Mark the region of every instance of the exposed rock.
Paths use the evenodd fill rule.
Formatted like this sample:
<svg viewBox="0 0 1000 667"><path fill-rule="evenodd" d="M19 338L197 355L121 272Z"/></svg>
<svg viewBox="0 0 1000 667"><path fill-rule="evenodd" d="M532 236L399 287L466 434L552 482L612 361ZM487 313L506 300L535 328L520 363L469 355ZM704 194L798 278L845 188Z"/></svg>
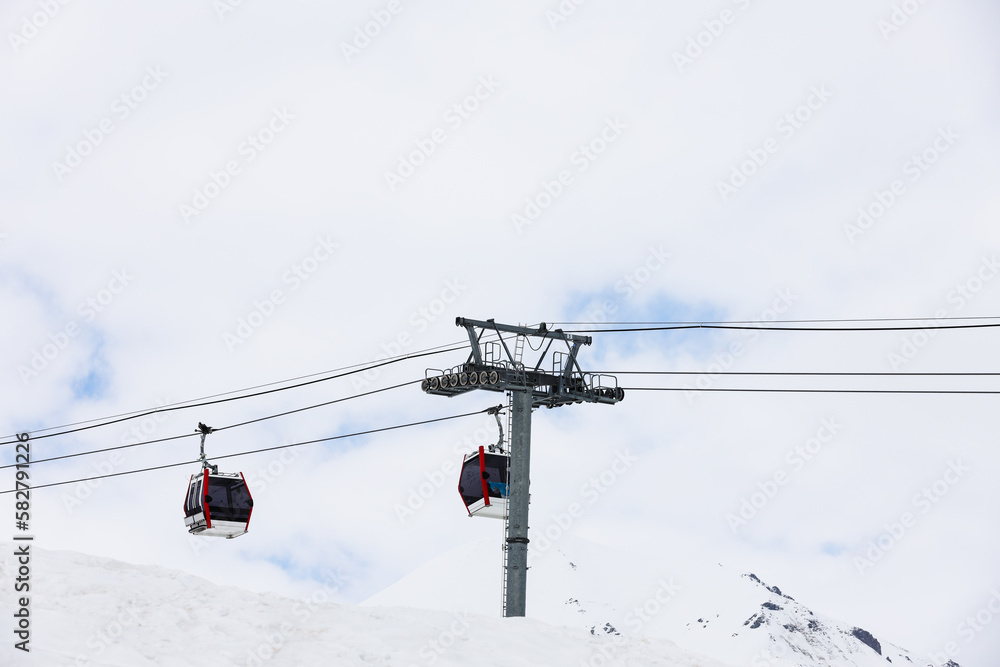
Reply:
<svg viewBox="0 0 1000 667"><path fill-rule="evenodd" d="M881 644L871 633L859 628L854 628L851 632L852 635L860 641L874 650L880 655L882 654Z"/></svg>
<svg viewBox="0 0 1000 667"><path fill-rule="evenodd" d="M767 590L781 597L794 601L794 598L784 593L776 586L769 586L755 575L752 573L745 573L743 576L748 578L760 585Z"/></svg>

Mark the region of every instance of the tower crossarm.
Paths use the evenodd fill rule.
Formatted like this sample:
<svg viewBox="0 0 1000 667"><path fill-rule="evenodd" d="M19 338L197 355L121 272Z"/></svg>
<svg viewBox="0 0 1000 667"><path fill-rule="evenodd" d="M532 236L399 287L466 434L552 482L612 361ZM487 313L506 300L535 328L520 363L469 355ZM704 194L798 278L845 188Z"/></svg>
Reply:
<svg viewBox="0 0 1000 667"><path fill-rule="evenodd" d="M613 404L622 401L624 394L613 376L589 374L583 371L577 358L581 347L592 343L592 337L565 333L562 329L549 330L543 322L537 327L516 326L497 323L493 320L480 321L458 317L455 324L466 329L470 341L471 351L466 362L450 369L438 370L428 369L421 387L426 393L453 397L477 389L497 392L524 391L529 393L534 407L553 407L582 402ZM526 365L512 355L503 337L504 333L526 338L537 338L547 341L536 364ZM489 343L495 350L503 350L504 358L496 353L484 354L483 337L486 332L495 332L501 340ZM553 366L551 372L542 369L542 362L552 352ZM552 343L562 341L566 346L566 352L552 351Z"/></svg>

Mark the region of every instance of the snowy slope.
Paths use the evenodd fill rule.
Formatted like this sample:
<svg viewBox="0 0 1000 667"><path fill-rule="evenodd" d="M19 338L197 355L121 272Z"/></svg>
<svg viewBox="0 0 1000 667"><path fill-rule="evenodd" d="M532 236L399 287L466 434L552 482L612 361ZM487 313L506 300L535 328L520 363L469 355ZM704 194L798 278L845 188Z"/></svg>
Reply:
<svg viewBox="0 0 1000 667"><path fill-rule="evenodd" d="M619 552L581 539L565 537L529 560L528 616L558 625L583 627L596 634L672 641L682 647L732 664L782 667L822 665L882 667L888 664L938 667L934 663L894 645L876 633L828 618L805 607L771 582L761 581L756 575L733 570L716 563L662 561ZM499 615L499 545L491 540L463 546L424 565L364 603L368 605L424 606L455 612L468 610L483 614Z"/></svg>
<svg viewBox="0 0 1000 667"><path fill-rule="evenodd" d="M240 666L381 665L385 666L436 665L660 665L666 667L727 667L720 662L688 653L665 640L595 636L582 629L554 627L532 619L504 619L473 614L394 608L369 608L328 603L322 584L308 600L295 600L216 585L181 572L152 566L139 566L68 552L52 552L34 548L31 566L32 651L28 655L14 649L10 639L0 643L0 665L100 667ZM0 604L8 624L14 603L13 578L16 574L12 544L0 542Z"/></svg>

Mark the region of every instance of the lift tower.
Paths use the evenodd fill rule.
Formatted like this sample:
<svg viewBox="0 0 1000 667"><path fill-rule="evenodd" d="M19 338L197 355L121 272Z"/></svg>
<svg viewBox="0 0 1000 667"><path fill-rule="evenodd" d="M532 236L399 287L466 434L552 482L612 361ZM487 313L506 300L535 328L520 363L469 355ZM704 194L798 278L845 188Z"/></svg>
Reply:
<svg viewBox="0 0 1000 667"><path fill-rule="evenodd" d="M576 403L595 403L614 404L624 399L624 393L614 376L583 372L577 360L580 345L591 345L591 337L568 334L559 329L549 331L543 322L536 328L498 324L492 320L480 321L458 317L455 324L467 330L472 350L466 363L447 370L428 369L420 387L427 393L451 397L478 389L509 393L511 401L510 463L508 504L509 508L505 549L504 617L521 617L525 616L528 531L531 409L543 406L550 408ZM521 359L528 338L543 339L537 348L527 345L531 349L542 353L531 367ZM551 349L556 340L565 343L566 351ZM543 370L542 365L551 350L550 367ZM489 334L496 334L496 340L483 338ZM513 342L513 352L507 344Z"/></svg>

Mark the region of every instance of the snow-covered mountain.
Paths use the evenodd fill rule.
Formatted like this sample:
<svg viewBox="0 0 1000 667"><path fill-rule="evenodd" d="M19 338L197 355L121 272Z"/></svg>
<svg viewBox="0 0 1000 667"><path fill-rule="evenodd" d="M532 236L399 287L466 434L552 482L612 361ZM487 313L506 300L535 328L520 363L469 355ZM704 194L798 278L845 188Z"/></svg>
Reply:
<svg viewBox="0 0 1000 667"><path fill-rule="evenodd" d="M500 550L496 541L480 541L452 550L427 563L360 606L331 603L324 584L302 601L221 586L175 570L130 564L75 553L31 549L31 654L14 649L14 641L0 642L0 665L75 667L357 665L531 665L580 666L623 665L681 667L881 666L942 667L909 653L875 633L817 614L768 581L709 562L669 563L617 552L587 541L566 537L533 553L529 576L528 619L499 619ZM11 543L0 543L0 609L16 608L14 585L18 567Z"/></svg>
<svg viewBox="0 0 1000 667"><path fill-rule="evenodd" d="M468 665L530 666L627 664L669 667L733 667L690 653L665 640L596 636L580 628L557 627L532 619L502 619L465 612L363 607L330 603L322 584L308 599L296 600L220 586L181 572L153 566L138 566L82 554L31 549L30 654L14 649L12 611L15 607L14 580L19 569L11 542L0 542L0 607L8 625L2 632L9 638L0 643L0 665L42 667L258 667Z"/></svg>
<svg viewBox="0 0 1000 667"><path fill-rule="evenodd" d="M816 613L771 582L766 582L752 573L733 570L714 562L663 562L629 553L623 553L583 540L565 536L552 546L542 541L539 550L529 559L528 616L556 625L587 628L591 633L625 639L669 640L686 649L736 665L783 667L825 665L868 667L895 665L936 667L940 664L913 654L873 632ZM366 605L418 606L454 612L469 611L497 616L500 608L500 550L498 541L483 541L458 548L427 563L367 601Z"/></svg>

